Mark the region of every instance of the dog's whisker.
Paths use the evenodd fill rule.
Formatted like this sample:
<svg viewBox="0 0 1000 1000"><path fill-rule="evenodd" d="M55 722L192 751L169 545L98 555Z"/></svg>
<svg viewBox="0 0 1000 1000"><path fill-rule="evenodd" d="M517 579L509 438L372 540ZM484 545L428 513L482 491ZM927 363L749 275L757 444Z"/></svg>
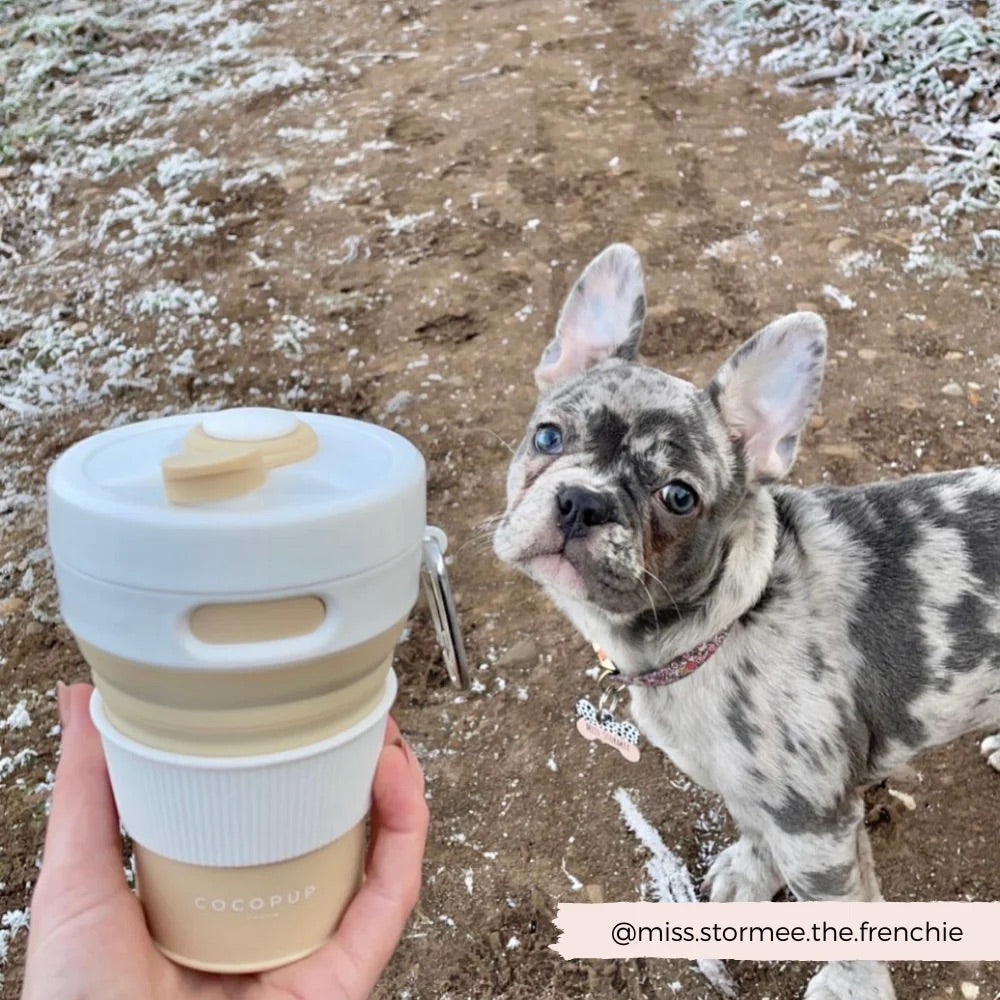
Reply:
<svg viewBox="0 0 1000 1000"><path fill-rule="evenodd" d="M661 589L666 596L670 601L677 616L680 617L680 609L674 597L663 581L657 576L643 566L642 573L651 578ZM649 593L647 588L647 595Z"/></svg>
<svg viewBox="0 0 1000 1000"><path fill-rule="evenodd" d="M651 593L641 575L637 577L637 581L644 590L649 601L651 611L652 611L656 628L659 629L659 622L657 609Z"/></svg>
<svg viewBox="0 0 1000 1000"><path fill-rule="evenodd" d="M502 437L491 428L487 427L474 427L469 429L473 431L484 432L490 434L508 450L512 456L516 454L516 448L503 439Z"/></svg>
<svg viewBox="0 0 1000 1000"><path fill-rule="evenodd" d="M494 532L505 516L501 513L488 515L474 525L470 535L456 550L456 554L471 549L475 551L487 551L492 548L492 543Z"/></svg>
<svg viewBox="0 0 1000 1000"><path fill-rule="evenodd" d="M498 513L487 515L480 520L474 527L478 530L485 529L492 530L504 519L505 515L502 511Z"/></svg>

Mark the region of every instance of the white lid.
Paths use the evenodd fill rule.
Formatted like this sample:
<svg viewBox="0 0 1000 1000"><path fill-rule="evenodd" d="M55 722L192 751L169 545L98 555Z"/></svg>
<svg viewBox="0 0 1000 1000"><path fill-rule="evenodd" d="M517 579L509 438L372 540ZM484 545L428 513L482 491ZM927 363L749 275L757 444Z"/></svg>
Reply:
<svg viewBox="0 0 1000 1000"><path fill-rule="evenodd" d="M298 588L359 574L420 546L425 526L425 465L419 452L405 439L378 426L335 416L252 408L153 420L104 432L75 444L52 465L48 477L49 539L55 562L82 574L128 587L199 594L251 594ZM238 441L281 437L293 431L298 420L307 423L317 435L318 448L310 458L269 469L262 485L240 496L191 504L177 504L167 501L160 469L162 460L181 453L184 436L199 424L209 437Z"/></svg>

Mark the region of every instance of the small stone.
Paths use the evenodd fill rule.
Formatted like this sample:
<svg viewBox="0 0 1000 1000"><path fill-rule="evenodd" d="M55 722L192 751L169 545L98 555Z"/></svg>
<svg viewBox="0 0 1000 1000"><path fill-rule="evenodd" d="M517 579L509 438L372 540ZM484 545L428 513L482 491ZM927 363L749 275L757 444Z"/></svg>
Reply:
<svg viewBox="0 0 1000 1000"><path fill-rule="evenodd" d="M819 453L823 455L842 458L850 460L855 460L861 457L860 450L855 446L850 444L824 443L818 446Z"/></svg>
<svg viewBox="0 0 1000 1000"><path fill-rule="evenodd" d="M918 397L909 395L901 398L899 401L898 405L905 410L912 411L918 409L922 404L922 400Z"/></svg>
<svg viewBox="0 0 1000 1000"><path fill-rule="evenodd" d="M40 634L44 631L44 627L39 621L30 621L25 630L27 635L35 635Z"/></svg>
<svg viewBox="0 0 1000 1000"><path fill-rule="evenodd" d="M828 250L830 254L836 256L841 254L847 250L850 246L852 241L850 237L837 237L828 243Z"/></svg>
<svg viewBox="0 0 1000 1000"><path fill-rule="evenodd" d="M952 350L945 353L944 358L949 361L957 361L966 359L964 352Z"/></svg>
<svg viewBox="0 0 1000 1000"><path fill-rule="evenodd" d="M89 328L87 322L80 321L73 324L70 329L73 334L81 334L87 332L88 328Z"/></svg>
<svg viewBox="0 0 1000 1000"><path fill-rule="evenodd" d="M975 1000L979 997L980 991L979 986L971 982L966 981L961 983L960 990L962 997L966 1000Z"/></svg>
<svg viewBox="0 0 1000 1000"><path fill-rule="evenodd" d="M286 193L293 193L306 187L309 183L309 178L302 175L293 175L286 178L281 182L281 186Z"/></svg>
<svg viewBox="0 0 1000 1000"><path fill-rule="evenodd" d="M387 402L382 411L387 414L394 414L406 408L416 400L416 396L412 392L404 391L400 391Z"/></svg>
<svg viewBox="0 0 1000 1000"><path fill-rule="evenodd" d="M907 811L916 811L916 802L913 796L903 791L889 787L888 794L900 802Z"/></svg>
<svg viewBox="0 0 1000 1000"><path fill-rule="evenodd" d="M22 598L14 597L9 597L0 601L0 618L20 612L26 606L26 602Z"/></svg>
<svg viewBox="0 0 1000 1000"><path fill-rule="evenodd" d="M809 425L811 429L820 430L825 427L828 421L827 416L816 414L809 419Z"/></svg>
<svg viewBox="0 0 1000 1000"><path fill-rule="evenodd" d="M523 639L514 643L497 661L498 666L503 667L526 664L534 664L538 657L538 650L536 644L530 640Z"/></svg>
<svg viewBox="0 0 1000 1000"><path fill-rule="evenodd" d="M865 361L874 361L878 356L878 351L870 348L863 348L858 351L858 357Z"/></svg>
<svg viewBox="0 0 1000 1000"><path fill-rule="evenodd" d="M941 390L942 394L951 397L959 397L964 395L964 389L956 382L949 382L943 386Z"/></svg>

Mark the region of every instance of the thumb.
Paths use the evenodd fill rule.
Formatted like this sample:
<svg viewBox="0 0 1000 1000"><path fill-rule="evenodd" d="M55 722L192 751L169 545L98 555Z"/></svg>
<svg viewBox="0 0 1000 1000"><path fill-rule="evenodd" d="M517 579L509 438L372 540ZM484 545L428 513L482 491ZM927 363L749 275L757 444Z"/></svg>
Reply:
<svg viewBox="0 0 1000 1000"><path fill-rule="evenodd" d="M92 687L85 684L66 686L60 683L56 688L61 726L61 757L57 768L41 869L33 912L35 919L44 916L49 885L65 902L65 889L72 885L74 898L82 902L96 898L106 900L109 893L127 889L123 874L121 839L117 814L99 736L90 718L89 705Z"/></svg>
<svg viewBox="0 0 1000 1000"><path fill-rule="evenodd" d="M322 949L300 963L270 973L270 982L298 996L335 997L354 1000L370 996L377 980L392 954L419 895L422 860L429 819L420 764L401 736L394 722L390 720L374 780L371 846L365 881L343 916L337 931Z"/></svg>

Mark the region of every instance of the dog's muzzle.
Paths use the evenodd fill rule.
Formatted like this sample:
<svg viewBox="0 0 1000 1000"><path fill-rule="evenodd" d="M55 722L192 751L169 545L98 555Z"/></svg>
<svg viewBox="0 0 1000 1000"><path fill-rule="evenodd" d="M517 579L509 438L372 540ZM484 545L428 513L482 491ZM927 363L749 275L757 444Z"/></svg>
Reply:
<svg viewBox="0 0 1000 1000"><path fill-rule="evenodd" d="M564 486L557 491L555 499L557 511L557 522L565 540L585 536L592 527L615 521L615 504L609 496L578 486Z"/></svg>

